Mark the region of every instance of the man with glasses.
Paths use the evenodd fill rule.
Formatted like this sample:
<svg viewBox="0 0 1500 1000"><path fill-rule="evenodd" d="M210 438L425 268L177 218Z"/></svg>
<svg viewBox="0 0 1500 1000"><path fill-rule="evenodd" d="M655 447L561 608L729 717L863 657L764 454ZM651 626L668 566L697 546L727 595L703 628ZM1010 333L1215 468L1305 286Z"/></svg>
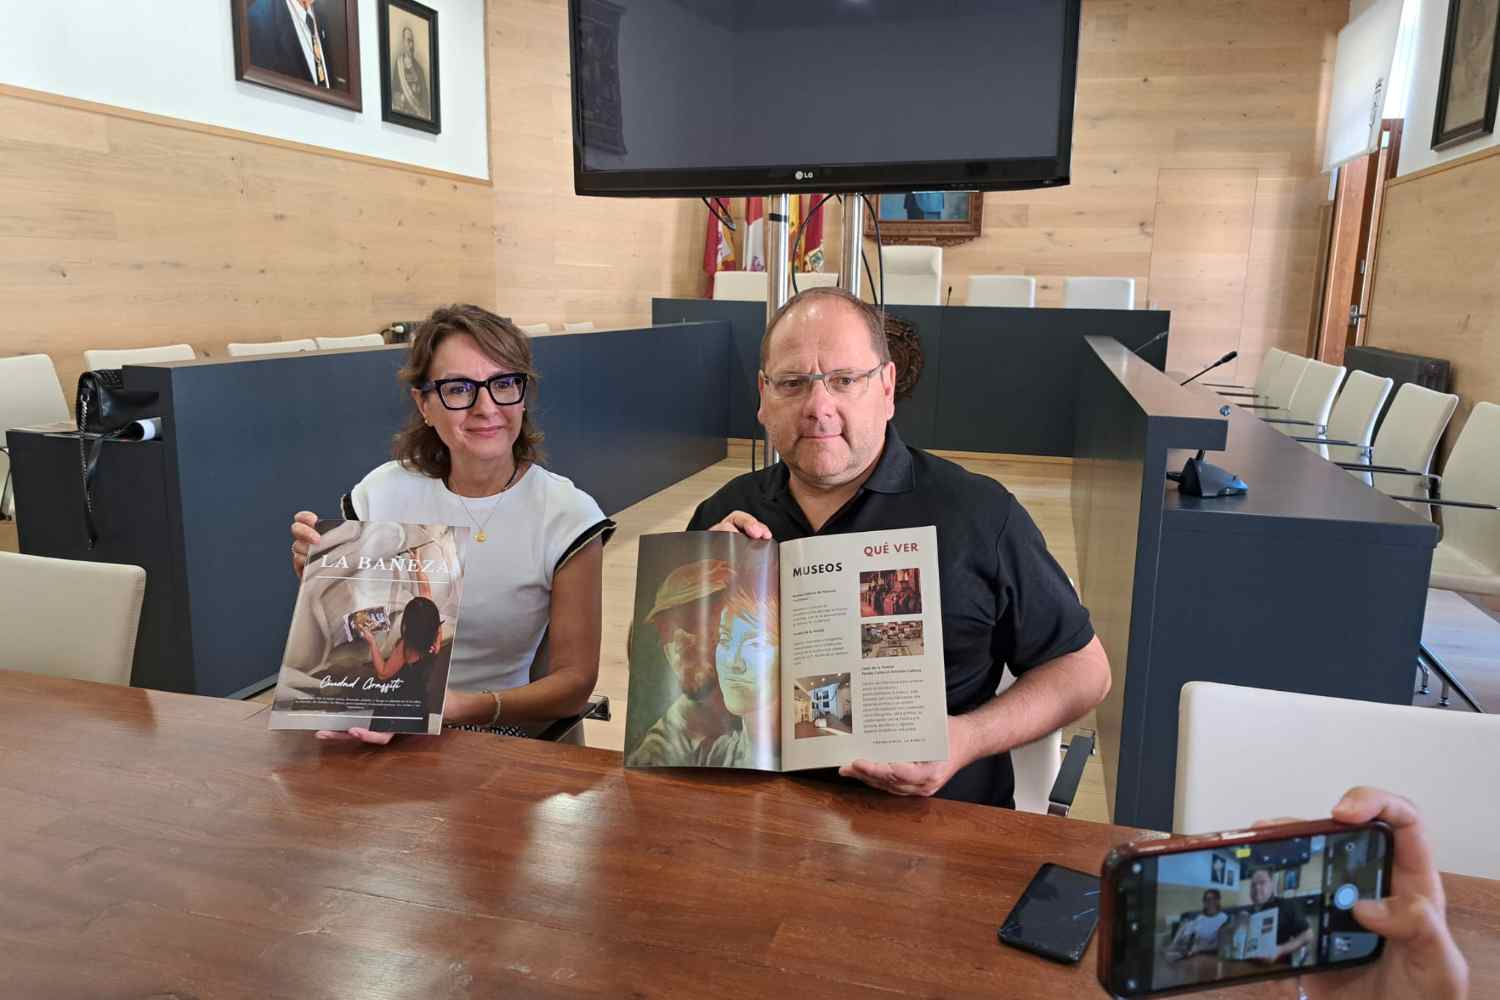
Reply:
<svg viewBox="0 0 1500 1000"><path fill-rule="evenodd" d="M1110 687L1109 662L1065 573L1052 558L1038 529L1014 496L994 480L905 445L893 428L895 375L879 312L838 288L814 288L797 295L771 319L762 343L758 414L782 460L772 467L738 477L698 507L687 528L737 531L753 538L786 540L816 535L936 525L939 552L942 622L948 701L950 758L946 761L880 764L859 760L839 772L896 795L931 795L1001 806L1013 806L1014 779L1007 751L1076 720L1101 701ZM1007 664L1019 680L997 697L1002 670Z"/></svg>

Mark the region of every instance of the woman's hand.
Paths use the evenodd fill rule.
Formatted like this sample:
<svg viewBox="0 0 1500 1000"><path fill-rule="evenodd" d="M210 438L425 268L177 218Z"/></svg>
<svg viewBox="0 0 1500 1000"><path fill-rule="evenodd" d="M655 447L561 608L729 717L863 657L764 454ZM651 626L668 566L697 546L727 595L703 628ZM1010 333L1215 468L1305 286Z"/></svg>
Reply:
<svg viewBox="0 0 1500 1000"><path fill-rule="evenodd" d="M300 578L306 565L310 548L320 543L321 537L314 527L318 519L315 513L308 511L302 511L297 513L291 526L292 546L292 563L295 574Z"/></svg>
<svg viewBox="0 0 1500 1000"><path fill-rule="evenodd" d="M374 732L368 729L356 727L345 731L319 731L315 734L318 740L339 741L357 741L377 745L389 744L395 734L388 732Z"/></svg>

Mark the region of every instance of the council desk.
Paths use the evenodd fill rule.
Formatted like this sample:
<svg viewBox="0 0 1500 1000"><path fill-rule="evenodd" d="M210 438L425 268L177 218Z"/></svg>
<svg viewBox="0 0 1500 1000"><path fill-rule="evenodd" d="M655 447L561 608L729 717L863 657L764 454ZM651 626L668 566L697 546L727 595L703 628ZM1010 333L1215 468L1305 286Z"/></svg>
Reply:
<svg viewBox="0 0 1500 1000"><path fill-rule="evenodd" d="M1129 829L936 800L898 800L870 791L779 776L624 771L615 752L457 732L377 748L267 731L264 705L0 672L0 887L0 996L63 998L186 996L225 998L570 996L746 997L978 995L1042 999L1098 996L1092 946L1082 966L1060 966L998 944L995 930L1042 861L1095 870L1109 847L1132 836ZM1500 883L1448 876L1450 919L1475 972L1476 998L1500 980ZM1249 1000L1285 995L1285 983L1203 995Z"/></svg>

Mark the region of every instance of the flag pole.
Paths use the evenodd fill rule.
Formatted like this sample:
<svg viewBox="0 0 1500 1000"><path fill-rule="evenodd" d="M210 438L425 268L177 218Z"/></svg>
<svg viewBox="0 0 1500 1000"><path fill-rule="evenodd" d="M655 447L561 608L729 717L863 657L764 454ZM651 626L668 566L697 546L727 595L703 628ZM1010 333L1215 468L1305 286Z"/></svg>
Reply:
<svg viewBox="0 0 1500 1000"><path fill-rule="evenodd" d="M788 225L790 210L789 194L783 193L770 196L765 219L765 251L768 286L766 321L768 328L771 319L791 298L790 257L790 236ZM779 456L771 441L769 431L764 431L765 463L767 467L779 461Z"/></svg>

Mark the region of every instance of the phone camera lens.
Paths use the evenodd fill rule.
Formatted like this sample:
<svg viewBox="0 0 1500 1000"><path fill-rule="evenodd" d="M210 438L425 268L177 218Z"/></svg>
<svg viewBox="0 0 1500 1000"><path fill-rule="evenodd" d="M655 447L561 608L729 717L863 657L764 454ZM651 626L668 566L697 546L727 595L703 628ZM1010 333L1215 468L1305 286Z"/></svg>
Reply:
<svg viewBox="0 0 1500 1000"><path fill-rule="evenodd" d="M1140 874L1142 871L1142 866L1139 862L1132 864L1131 870L1133 874Z"/></svg>

